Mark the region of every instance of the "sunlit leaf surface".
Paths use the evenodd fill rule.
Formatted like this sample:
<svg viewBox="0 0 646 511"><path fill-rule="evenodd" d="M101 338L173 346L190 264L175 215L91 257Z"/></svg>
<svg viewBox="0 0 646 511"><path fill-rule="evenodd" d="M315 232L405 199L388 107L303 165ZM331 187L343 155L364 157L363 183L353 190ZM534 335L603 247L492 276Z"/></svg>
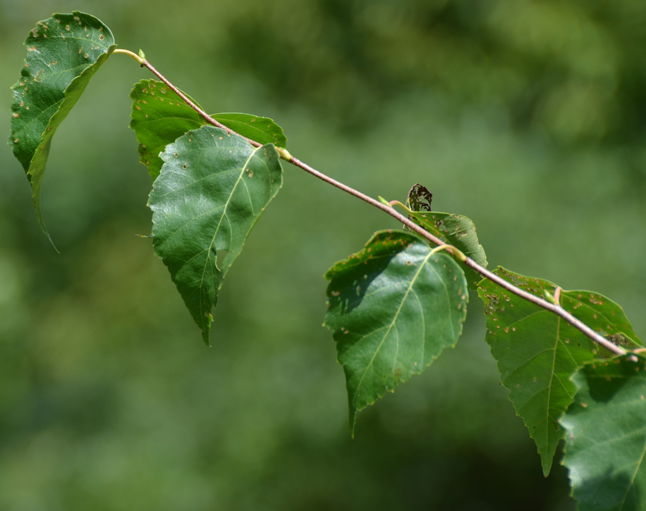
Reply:
<svg viewBox="0 0 646 511"><path fill-rule="evenodd" d="M590 360L597 354L604 355L590 339L558 316L507 291L490 281L484 279L479 286L479 294L484 302L487 321L486 341L491 347L492 354L497 361L503 385L510 390L510 398L518 415L522 418L537 446L541 458L544 474L549 473L556 448L564 433L557 420L571 403L576 388L569 379L583 363ZM627 338L636 339L631 325L620 307L602 295L585 291L559 291L560 304L567 310L603 335L619 334ZM557 286L547 281L519 275L499 267L495 272L518 287L544 299L544 291L554 295Z"/></svg>
<svg viewBox="0 0 646 511"><path fill-rule="evenodd" d="M155 182L148 203L153 212L153 241L156 253L162 258L194 320L201 329L204 341L208 344L212 309L217 303L218 291L229 268L240 252L253 226L282 185L282 170L276 150L271 143L256 149L240 137L228 135L224 130L210 126L204 126L179 138L175 143L168 145L161 157L164 162L160 175Z"/></svg>
<svg viewBox="0 0 646 511"><path fill-rule="evenodd" d="M445 348L454 346L460 336L466 315L468 295L464 273L451 256L441 252L432 254L428 245L415 235L401 231L381 231L374 235L363 250L336 264L327 272L329 308L325 318L325 325L332 330L337 347L339 361L345 369L350 411L350 426L354 428L356 413L429 366Z"/></svg>

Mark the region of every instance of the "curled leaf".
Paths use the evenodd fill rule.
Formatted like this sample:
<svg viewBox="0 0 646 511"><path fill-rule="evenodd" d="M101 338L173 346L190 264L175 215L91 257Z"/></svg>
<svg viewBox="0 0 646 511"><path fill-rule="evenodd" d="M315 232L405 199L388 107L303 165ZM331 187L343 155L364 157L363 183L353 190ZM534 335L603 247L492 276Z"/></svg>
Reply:
<svg viewBox="0 0 646 511"><path fill-rule="evenodd" d="M33 200L38 220L44 233L49 237L41 212L40 191L53 135L83 93L91 78L115 49L114 39L110 29L99 20L91 15L76 11L70 14L54 14L52 18L38 22L30 32L25 42L28 51L19 81L12 87L14 98L11 108L12 114L10 144L16 157L21 163L26 172L32 188Z"/></svg>

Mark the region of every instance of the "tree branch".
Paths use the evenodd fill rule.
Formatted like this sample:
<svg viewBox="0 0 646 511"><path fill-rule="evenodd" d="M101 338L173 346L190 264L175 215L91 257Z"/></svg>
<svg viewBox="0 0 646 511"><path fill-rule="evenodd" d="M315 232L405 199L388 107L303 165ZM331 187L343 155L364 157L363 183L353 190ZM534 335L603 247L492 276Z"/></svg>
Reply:
<svg viewBox="0 0 646 511"><path fill-rule="evenodd" d="M597 343L615 354L626 354L626 350L614 344L578 319L559 305L551 303L517 287L477 263L472 259L467 257L463 262L480 274L510 292L559 316ZM371 197L324 174L298 159L282 148L275 147L282 158L312 175L354 196L385 212L417 233L438 246L446 245L445 243L390 206L386 205ZM215 120L193 102L179 89L170 82L146 60L126 50L115 50L115 52L128 54L140 63L142 67L146 67L180 97L188 105L192 108L208 123L224 130L229 134L239 136L246 140L255 147L260 147L261 144L239 134ZM453 246L446 249L455 256L456 252L452 250Z"/></svg>

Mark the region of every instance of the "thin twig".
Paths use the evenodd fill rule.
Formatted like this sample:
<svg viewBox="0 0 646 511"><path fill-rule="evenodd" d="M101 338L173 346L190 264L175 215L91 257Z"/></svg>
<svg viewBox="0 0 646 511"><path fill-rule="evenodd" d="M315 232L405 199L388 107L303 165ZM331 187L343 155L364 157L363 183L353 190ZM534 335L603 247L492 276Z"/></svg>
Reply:
<svg viewBox="0 0 646 511"><path fill-rule="evenodd" d="M179 89L170 82L146 60L141 61L142 67L146 67L161 80L172 90L189 106L197 112L204 120L213 125L224 130L230 134L239 136L245 139L255 147L259 147L263 145L261 144L241 135L240 135L226 126L214 119L192 101Z"/></svg>
<svg viewBox="0 0 646 511"><path fill-rule="evenodd" d="M483 267L467 256L464 263L486 278L497 284L512 293L559 316L597 343L615 354L626 354L626 350L614 344L568 312L559 305L551 303L515 286L501 277ZM281 157L287 161L316 177L358 198L383 211L433 243L438 246L445 245L445 243L391 207L384 204L324 174L298 159L292 156L284 149L276 147ZM169 81L147 61L126 50L115 50L121 53L127 53L140 63L142 67L146 67L180 97L183 101L197 112L208 123L224 130L230 134L240 136L246 140L255 147L260 147L261 144L239 134L212 118Z"/></svg>

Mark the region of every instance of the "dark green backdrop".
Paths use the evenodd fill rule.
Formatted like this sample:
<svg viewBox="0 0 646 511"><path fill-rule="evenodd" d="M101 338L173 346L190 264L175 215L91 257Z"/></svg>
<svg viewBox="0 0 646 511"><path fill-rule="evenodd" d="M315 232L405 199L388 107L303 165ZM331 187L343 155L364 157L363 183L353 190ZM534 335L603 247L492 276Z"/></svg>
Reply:
<svg viewBox="0 0 646 511"><path fill-rule="evenodd" d="M134 134L128 129L130 85L150 75L124 55L110 57L55 138L43 192L44 216L62 254L56 254L37 226L26 177L7 145L0 155L0 511L425 510L571 510L565 471L557 463L549 480L542 477L538 455L520 419L515 416L486 345L481 307L474 294L464 337L432 367L359 416L355 440L349 437L344 378L330 333L321 327L325 306L323 272L336 261L359 249L375 229L399 227L388 217L287 165L283 190L267 210L226 280L215 317L211 348L206 348L148 239L134 236L150 233L150 214L145 205L151 181L138 159ZM273 117L286 129L291 153L370 195L401 199L416 181L432 189L435 209L464 214L474 219L491 264L549 279L568 289L593 289L621 302L639 334L644 334L646 179L646 4L641 0L478 0L242 0L0 1L0 106L6 114L0 138L9 137L10 86L17 80L25 51L22 42L37 20L75 9L95 14L113 29L119 47L144 51L151 62L210 111L244 111Z"/></svg>

